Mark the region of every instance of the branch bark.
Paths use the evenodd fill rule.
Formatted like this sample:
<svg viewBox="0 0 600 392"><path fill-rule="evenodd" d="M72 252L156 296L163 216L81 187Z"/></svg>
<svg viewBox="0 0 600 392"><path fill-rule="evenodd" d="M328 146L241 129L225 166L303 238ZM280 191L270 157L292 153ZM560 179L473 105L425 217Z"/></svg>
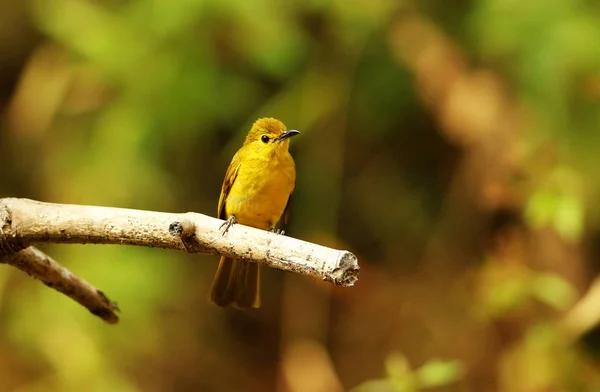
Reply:
<svg viewBox="0 0 600 392"><path fill-rule="evenodd" d="M109 300L104 293L74 274L38 249L32 246L25 249L7 256L0 258L0 262L13 266L27 273L31 276L40 280L47 286L56 290L68 296L85 307L93 314L101 318L108 323L113 324L117 323L119 319L116 313L119 310L117 304Z"/></svg>
<svg viewBox="0 0 600 392"><path fill-rule="evenodd" d="M17 267L64 293L76 294L70 296L107 321L116 323L115 306L100 291L75 276L57 263L52 262L65 271L60 272L43 267L50 258L35 248L27 248L33 243L123 244L181 250L192 253L217 254L263 264L272 267L327 281L343 287L353 286L358 278L359 267L356 256L349 252L329 248L292 238L237 224L224 235L220 232L221 220L197 213L168 213L105 207L45 203L28 199L6 198L0 200L0 261ZM69 284L62 276L76 277ZM112 315L107 318L99 314L107 314L108 309ZM102 312L98 306L99 303L104 303Z"/></svg>

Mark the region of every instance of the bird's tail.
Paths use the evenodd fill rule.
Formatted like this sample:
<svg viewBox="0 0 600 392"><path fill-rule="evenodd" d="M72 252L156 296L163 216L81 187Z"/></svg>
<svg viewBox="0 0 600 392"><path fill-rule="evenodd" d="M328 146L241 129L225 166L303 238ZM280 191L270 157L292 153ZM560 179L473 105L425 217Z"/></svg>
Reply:
<svg viewBox="0 0 600 392"><path fill-rule="evenodd" d="M239 309L257 308L260 307L260 294L259 287L260 275L259 264L252 262L221 257L217 271L215 275L210 293L210 300L219 306L232 306Z"/></svg>

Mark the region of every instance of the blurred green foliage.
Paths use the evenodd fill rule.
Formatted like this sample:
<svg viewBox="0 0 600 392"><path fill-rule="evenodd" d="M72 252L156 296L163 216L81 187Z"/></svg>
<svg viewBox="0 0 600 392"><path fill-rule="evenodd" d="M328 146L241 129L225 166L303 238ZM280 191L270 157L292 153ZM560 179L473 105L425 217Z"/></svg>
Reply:
<svg viewBox="0 0 600 392"><path fill-rule="evenodd" d="M388 378L380 380L372 380L358 386L351 391L356 392L408 392L424 390L431 388L443 386L454 382L461 378L462 373L461 364L457 361L445 361L437 359L431 360L426 363L418 369L411 370L407 359L401 353L393 353L387 358L386 365Z"/></svg>
<svg viewBox="0 0 600 392"><path fill-rule="evenodd" d="M299 174L288 235L355 252L360 257L361 277L355 288L341 289L263 268L263 308L244 313L212 307L205 299L217 258L157 250L108 246L50 245L43 249L119 303L122 313L118 326L107 326L71 301L9 267L0 268L0 391L313 391L317 390L392 391L585 391L600 387L594 344L577 339L591 327L579 318L578 305L595 279L598 258L600 177L596 174L600 159L600 6L591 0L516 1L512 0L437 1L385 0L362 1L116 0L0 0L0 196L27 197L51 202L102 205L162 211L194 211L214 215L224 171L252 122L259 116L274 116L303 133L292 144ZM323 349L305 352L299 361L288 361L295 343L304 339ZM600 300L592 296L589 309L598 312ZM292 382L293 375L307 376L307 382Z"/></svg>

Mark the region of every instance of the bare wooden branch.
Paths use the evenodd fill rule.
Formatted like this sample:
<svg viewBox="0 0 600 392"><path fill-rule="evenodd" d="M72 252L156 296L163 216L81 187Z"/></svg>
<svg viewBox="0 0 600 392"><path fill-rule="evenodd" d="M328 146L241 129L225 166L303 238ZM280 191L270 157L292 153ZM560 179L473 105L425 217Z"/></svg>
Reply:
<svg viewBox="0 0 600 392"><path fill-rule="evenodd" d="M18 264L29 273L45 282L56 285L56 281L46 277L47 271L38 266L29 271L24 268L28 263L6 261L23 253L22 249L36 243L120 244L176 249L194 253L217 254L258 263L327 281L343 287L353 286L358 278L359 267L356 256L350 252L337 250L292 238L237 224L224 235L220 230L222 220L196 213L168 213L105 207L45 203L27 199L6 198L0 200L0 260L13 265ZM84 304L81 299L75 299L96 314L97 307L90 307ZM43 254L36 256L39 260L51 260ZM26 255L40 251L27 249ZM103 296L109 309L111 303ZM87 290L96 290L82 280L88 286ZM62 275L57 273L53 277Z"/></svg>
<svg viewBox="0 0 600 392"><path fill-rule="evenodd" d="M7 256L0 258L0 262L13 266L27 273L31 276L40 280L47 286L52 288L68 296L88 309L93 314L112 324L117 323L119 319L115 312L119 310L117 305L109 300L103 292L97 289L87 282L75 275L37 248L31 246L25 249Z"/></svg>

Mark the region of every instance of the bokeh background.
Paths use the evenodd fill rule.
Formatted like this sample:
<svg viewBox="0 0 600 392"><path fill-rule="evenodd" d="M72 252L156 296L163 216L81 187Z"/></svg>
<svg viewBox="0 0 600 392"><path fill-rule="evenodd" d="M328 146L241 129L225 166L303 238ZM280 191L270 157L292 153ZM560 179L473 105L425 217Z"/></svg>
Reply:
<svg viewBox="0 0 600 392"><path fill-rule="evenodd" d="M341 288L272 269L263 269L263 308L247 312L218 309L205 300L218 257L135 247L60 245L42 247L53 257L102 290L122 308L120 324L110 327L78 305L7 265L0 268L0 391L287 391L291 392L382 391L516 391L539 392L599 390L600 286L596 279L600 249L600 2L589 0L361 0L255 1L227 0L0 0L0 197L25 197L49 202L100 205L174 212L196 211L214 216L224 171L252 122L260 116L273 116L303 133L291 143L299 174L288 235L357 253L362 271L355 288Z"/></svg>

